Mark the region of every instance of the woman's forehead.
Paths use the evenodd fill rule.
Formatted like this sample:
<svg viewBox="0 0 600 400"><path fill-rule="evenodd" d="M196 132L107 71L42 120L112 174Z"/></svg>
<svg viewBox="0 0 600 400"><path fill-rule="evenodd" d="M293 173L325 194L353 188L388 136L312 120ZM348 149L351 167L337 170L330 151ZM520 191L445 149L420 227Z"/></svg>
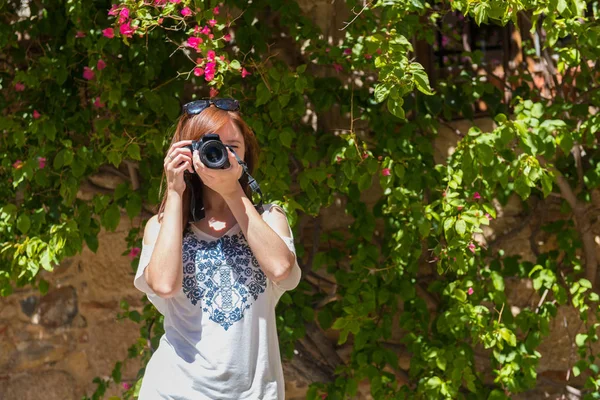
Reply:
<svg viewBox="0 0 600 400"><path fill-rule="evenodd" d="M222 126L216 133L219 134L221 141L233 141L237 140L243 142L244 138L238 127L234 122L230 120L230 121Z"/></svg>

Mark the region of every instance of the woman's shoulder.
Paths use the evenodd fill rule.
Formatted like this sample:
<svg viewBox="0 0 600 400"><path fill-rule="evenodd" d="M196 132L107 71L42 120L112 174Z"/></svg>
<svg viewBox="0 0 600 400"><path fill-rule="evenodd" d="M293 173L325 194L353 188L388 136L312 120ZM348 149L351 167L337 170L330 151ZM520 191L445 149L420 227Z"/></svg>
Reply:
<svg viewBox="0 0 600 400"><path fill-rule="evenodd" d="M155 242L158 236L160 229L161 222L159 220L158 214L153 216L147 221L144 230L143 244L149 245Z"/></svg>

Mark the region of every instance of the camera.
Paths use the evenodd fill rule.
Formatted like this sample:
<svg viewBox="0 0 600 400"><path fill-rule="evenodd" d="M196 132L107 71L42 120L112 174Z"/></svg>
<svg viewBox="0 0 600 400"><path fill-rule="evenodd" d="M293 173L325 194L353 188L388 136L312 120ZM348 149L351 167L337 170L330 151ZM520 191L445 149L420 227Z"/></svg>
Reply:
<svg viewBox="0 0 600 400"><path fill-rule="evenodd" d="M184 146L193 152L198 149L200 159L207 168L216 169L226 169L230 167L228 156L228 150L229 146L224 145L218 134L210 133L212 134L205 134L199 141L192 141L191 145ZM189 190L190 209L189 210L189 220L194 222L203 219L205 216L202 193L202 184L198 174L184 171L184 179ZM261 198L254 208L261 214L264 212L262 192L259 185L251 175L246 164L234 153L238 162L241 166L244 172L240 179L240 183L249 187L255 193Z"/></svg>
<svg viewBox="0 0 600 400"><path fill-rule="evenodd" d="M198 149L199 153L199 157L202 162L207 168L216 169L226 169L230 167L230 164L228 158L228 150L221 140L218 134L205 134L199 141L192 141L192 144L185 146L193 152Z"/></svg>

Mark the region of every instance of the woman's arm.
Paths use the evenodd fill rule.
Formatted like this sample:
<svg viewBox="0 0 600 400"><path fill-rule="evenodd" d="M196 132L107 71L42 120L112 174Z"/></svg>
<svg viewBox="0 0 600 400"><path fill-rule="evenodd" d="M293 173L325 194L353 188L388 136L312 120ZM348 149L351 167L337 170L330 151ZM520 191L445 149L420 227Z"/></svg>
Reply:
<svg viewBox="0 0 600 400"><path fill-rule="evenodd" d="M275 282L279 282L287 278L295 264L295 256L278 234L285 237L290 237L287 219L283 213L277 208L273 216L272 226L266 223L257 211L251 201L245 194L240 185L237 190L223 196L241 228L244 235L247 239L253 253L267 277Z"/></svg>
<svg viewBox="0 0 600 400"><path fill-rule="evenodd" d="M154 246L150 262L144 272L145 279L151 289L160 297L167 298L174 296L182 286L182 216L182 200L179 194L175 192L169 192L162 220L162 224L158 222L158 217L154 216L147 222L144 232L144 245Z"/></svg>

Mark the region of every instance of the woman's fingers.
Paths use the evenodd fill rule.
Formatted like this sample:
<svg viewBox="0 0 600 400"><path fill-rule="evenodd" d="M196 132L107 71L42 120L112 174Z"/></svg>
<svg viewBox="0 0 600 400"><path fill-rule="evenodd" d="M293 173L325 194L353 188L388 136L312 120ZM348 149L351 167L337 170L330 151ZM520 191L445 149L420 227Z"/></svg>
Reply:
<svg viewBox="0 0 600 400"><path fill-rule="evenodd" d="M186 170L192 173L194 172L189 161L185 161L182 165L174 170L177 173L175 174L180 174L184 171Z"/></svg>
<svg viewBox="0 0 600 400"><path fill-rule="evenodd" d="M188 156L191 156L191 151L187 148L184 147L180 148L176 148L171 151L168 152L166 157L165 159L165 163L169 163L174 160L176 156L180 154L184 154Z"/></svg>
<svg viewBox="0 0 600 400"><path fill-rule="evenodd" d="M181 162L186 162L191 163L191 161L190 157L184 154L179 154L170 161L167 164L167 169L171 169L173 170L180 166Z"/></svg>
<svg viewBox="0 0 600 400"><path fill-rule="evenodd" d="M175 149L180 148L184 146L186 146L192 143L192 140L182 140L184 141L179 141L172 144L169 149L167 153L169 153Z"/></svg>

